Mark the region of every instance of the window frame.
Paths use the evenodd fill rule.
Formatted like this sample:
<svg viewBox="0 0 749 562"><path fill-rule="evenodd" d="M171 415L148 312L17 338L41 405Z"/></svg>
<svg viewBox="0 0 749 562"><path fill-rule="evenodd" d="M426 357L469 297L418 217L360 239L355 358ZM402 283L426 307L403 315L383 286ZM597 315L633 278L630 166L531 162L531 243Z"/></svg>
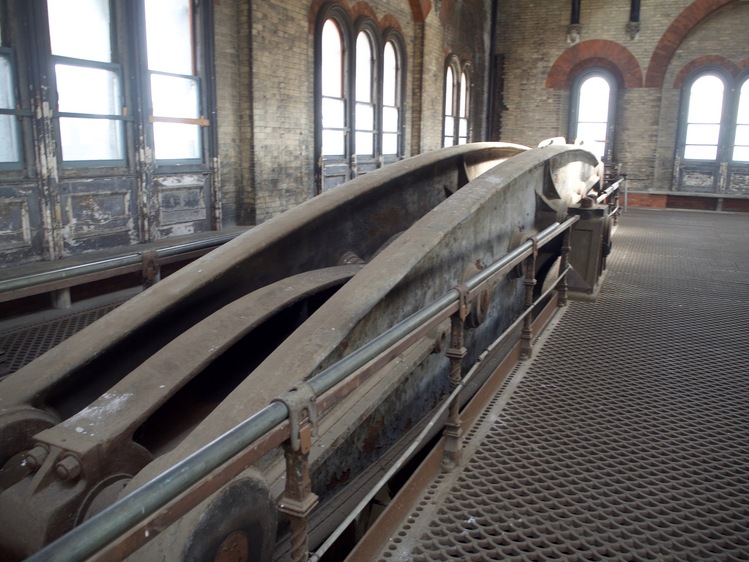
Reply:
<svg viewBox="0 0 749 562"><path fill-rule="evenodd" d="M385 153L381 146L381 154L386 164L403 158L405 150L405 116L406 106L405 102L406 96L406 62L404 40L400 34L391 28L387 30L383 36L382 53L382 67L383 67L381 83L384 90L384 77L385 49L388 44L392 44L395 58L395 83L394 87L395 105L386 107L395 108L398 112L397 131L384 131L385 91L381 93L381 137L383 142L386 134L397 134L397 144L396 153Z"/></svg>
<svg viewBox="0 0 749 562"><path fill-rule="evenodd" d="M746 127L749 131L749 120L745 123L739 123L738 119L742 101L747 105L747 113L749 113L749 72L745 72L737 77L734 83L735 87L734 90L731 117L732 126L730 132L730 156L729 161L735 165L749 165L749 157L745 160L736 160L735 155L737 146L741 146L749 151L749 143L745 144L737 145L738 127Z"/></svg>
<svg viewBox="0 0 749 562"><path fill-rule="evenodd" d="M347 9L339 4L327 3L317 14L315 19L314 68L315 73L314 84L315 145L314 153L315 189L318 194L332 188L327 179L340 178L345 177L344 181L370 170L403 158L405 147L405 72L406 62L405 43L399 31L390 27L382 30L376 21L364 15L353 22ZM343 101L344 113L342 128L325 127L323 116L324 101L331 96L324 95L323 80L324 65L323 56L323 30L330 19L336 24L341 36L342 98L330 98ZM373 130L357 128L356 116L357 102L356 87L357 61L356 42L362 32L366 33L370 43L372 63L369 68L372 74L370 85L372 100L370 106L373 111ZM386 133L396 135L397 144L396 153L383 154L384 95L383 88L384 64L384 49L390 42L393 46L396 61L395 94L395 106L387 106L398 111L397 129ZM325 154L324 141L325 134L327 130L344 131L344 154ZM356 132L372 134L373 154L357 154Z"/></svg>
<svg viewBox="0 0 749 562"><path fill-rule="evenodd" d="M606 68L594 67L585 70L575 77L572 83L570 99L570 109L568 127L568 137L572 142L576 142L579 125L579 106L581 95L581 88L589 79L597 77L603 78L609 86L609 97L607 111L606 134L603 153L600 160L610 165L614 162L614 147L616 135L616 121L619 93L619 81L615 75Z"/></svg>
<svg viewBox="0 0 749 562"><path fill-rule="evenodd" d="M15 129L15 133L18 150L18 160L6 162L0 162L0 171L17 171L26 169L26 156L25 137L23 123L23 118L32 116L31 111L22 109L20 94L18 75L18 69L16 61L16 51L11 47L6 47L0 44L0 57L6 57L9 63L12 95L14 107L8 108L0 108L0 115L9 115L15 118L18 123Z"/></svg>
<svg viewBox="0 0 749 562"><path fill-rule="evenodd" d="M727 118L730 114L732 104L731 95L731 88L733 84L733 78L722 69L717 67L703 67L691 75L684 83L682 89L678 128L678 146L677 151L680 159L693 163L716 163L720 161L726 149L726 142L731 137L730 133L734 128L727 124ZM687 158L685 154L688 146L702 146L704 145L687 144L687 139L690 122L688 121L694 86L700 79L708 76L713 76L720 80L723 86L722 99L718 136L716 147L716 154L714 158L707 159L703 158Z"/></svg>
<svg viewBox="0 0 749 562"><path fill-rule="evenodd" d="M461 63L457 56L451 55L446 60L443 76L443 110L442 136L441 147L455 146L472 142L471 110L472 90L472 67L470 63L466 62ZM465 134L461 135L461 121L465 121ZM449 72L452 77L452 85L448 84ZM450 106L448 109L448 90L450 94ZM464 107L466 116L460 115ZM451 143L447 144L449 138ZM465 97L465 107L463 104Z"/></svg>
<svg viewBox="0 0 749 562"><path fill-rule="evenodd" d="M139 29L142 52L142 59L138 70L143 77L142 94L142 102L146 116L148 143L153 155L153 162L158 174L197 171L204 169L207 164L212 142L209 132L213 124L208 116L210 112L208 108L213 106L210 94L209 77L206 72L207 64L205 59L210 55L206 53L205 45L210 43L208 34L213 33L205 19L204 0L187 0L190 11L190 41L192 52L192 67L193 74L189 75L160 70L149 69L147 54L148 50L146 14L146 0L139 0L139 8L141 13ZM196 82L198 95L198 117L191 118L156 116L154 112L151 79L154 75L168 76L190 80ZM198 127L199 156L195 158L156 158L156 142L154 126L157 123L170 123L194 125Z"/></svg>
<svg viewBox="0 0 749 562"><path fill-rule="evenodd" d="M103 168L123 168L127 166L128 160L127 133L125 123L133 120L127 116L125 97L124 76L122 65L118 63L108 63L53 55L49 55L50 76L54 76L54 88L50 87L53 106L52 116L55 130L57 155L62 169ZM117 75L121 109L119 114L80 113L59 111L59 93L56 86L56 72L55 67L59 64L83 68L91 68L111 71ZM120 130L120 139L122 143L122 159L66 160L63 157L63 149L61 123L63 118L77 118L116 121Z"/></svg>
<svg viewBox="0 0 749 562"><path fill-rule="evenodd" d="M351 154L355 157L375 159L381 155L381 124L382 90L381 78L382 52L384 48L379 39L379 31L374 23L369 19L361 18L354 31L353 52L351 57L352 71L351 85L352 89L351 103L353 107L351 111ZM369 67L370 73L369 88L370 102L358 100L358 77L360 73L358 55L358 44L359 38L363 33L369 41L370 53L370 63ZM369 106L372 113L372 130L360 129L357 120L358 108L360 104ZM372 149L371 153L360 153L357 146L357 137L360 132L364 134L371 134Z"/></svg>

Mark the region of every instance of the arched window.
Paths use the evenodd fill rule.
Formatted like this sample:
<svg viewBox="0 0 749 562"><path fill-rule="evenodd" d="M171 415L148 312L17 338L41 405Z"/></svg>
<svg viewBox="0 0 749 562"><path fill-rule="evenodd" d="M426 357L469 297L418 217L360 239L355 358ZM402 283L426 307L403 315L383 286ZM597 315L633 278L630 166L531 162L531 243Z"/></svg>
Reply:
<svg viewBox="0 0 749 562"><path fill-rule="evenodd" d="M375 123L375 96L373 90L375 84L374 75L375 65L373 55L372 40L368 32L362 31L357 35L356 48L356 61L355 74L356 78L355 97L356 108L355 113L355 123L356 127L355 138L355 154L365 156L374 157Z"/></svg>
<svg viewBox="0 0 749 562"><path fill-rule="evenodd" d="M382 113L382 152L385 162L397 160L402 154L402 100L403 96L402 89L403 84L401 48L395 40L391 39L385 43L383 58L383 74Z"/></svg>
<svg viewBox="0 0 749 562"><path fill-rule="evenodd" d="M713 160L717 158L723 107L725 85L719 77L708 73L696 79L689 90L689 99L685 127L685 137L683 153L684 158L690 160Z"/></svg>
<svg viewBox="0 0 749 562"><path fill-rule="evenodd" d="M345 156L345 133L347 124L345 111L346 103L344 83L344 64L343 37L339 24L333 19L328 19L324 25L322 35L322 50L321 73L322 95L322 156Z"/></svg>
<svg viewBox="0 0 749 562"><path fill-rule="evenodd" d="M683 88L674 177L674 188L680 191L748 194L747 181L749 174L749 75L744 75L737 80L727 71L718 67L700 69L685 82Z"/></svg>
<svg viewBox="0 0 749 562"><path fill-rule="evenodd" d="M470 75L466 66L461 72L459 61L453 57L447 64L445 75L443 146L446 147L469 142L470 88Z"/></svg>
<svg viewBox="0 0 749 562"><path fill-rule="evenodd" d="M739 99L736 122L732 160L736 162L749 162L749 76L744 81L739 91Z"/></svg>
<svg viewBox="0 0 749 562"><path fill-rule="evenodd" d="M576 142L580 142L605 162L611 163L613 158L614 127L615 123L616 93L616 82L613 76L603 69L594 69L580 75L574 82L571 99L572 103L570 114L570 139Z"/></svg>
<svg viewBox="0 0 749 562"><path fill-rule="evenodd" d="M331 5L320 15L316 49L316 148L316 170L318 191L328 190L360 174L368 172L403 157L402 131L403 127L403 70L404 51L398 33L391 30L383 34L374 21L362 17L355 30L346 11L340 5Z"/></svg>

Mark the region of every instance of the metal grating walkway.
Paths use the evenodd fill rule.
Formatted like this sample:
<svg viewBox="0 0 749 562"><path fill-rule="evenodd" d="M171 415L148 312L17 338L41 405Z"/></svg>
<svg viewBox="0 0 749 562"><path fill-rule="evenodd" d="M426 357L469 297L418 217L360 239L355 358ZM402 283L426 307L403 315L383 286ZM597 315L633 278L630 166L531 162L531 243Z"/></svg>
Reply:
<svg viewBox="0 0 749 562"><path fill-rule="evenodd" d="M662 561L749 560L749 217L743 215L631 210L620 221L605 283L596 304L573 302L537 342L535 359L514 372L467 435L462 470L437 476L378 556L380 561L489 560L657 560Z"/></svg>

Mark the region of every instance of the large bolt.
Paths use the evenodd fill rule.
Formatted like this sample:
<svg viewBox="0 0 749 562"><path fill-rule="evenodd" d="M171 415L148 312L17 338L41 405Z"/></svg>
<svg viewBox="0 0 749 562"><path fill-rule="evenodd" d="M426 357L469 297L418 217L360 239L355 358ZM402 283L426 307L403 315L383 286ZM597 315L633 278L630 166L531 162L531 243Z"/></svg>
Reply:
<svg viewBox="0 0 749 562"><path fill-rule="evenodd" d="M25 460L26 464L30 470L35 471L39 469L43 464L47 457L49 452L46 448L40 445L38 445L26 453Z"/></svg>
<svg viewBox="0 0 749 562"><path fill-rule="evenodd" d="M62 459L56 466L56 472L59 478L65 481L73 480L81 474L81 466L78 460L74 457L69 455Z"/></svg>

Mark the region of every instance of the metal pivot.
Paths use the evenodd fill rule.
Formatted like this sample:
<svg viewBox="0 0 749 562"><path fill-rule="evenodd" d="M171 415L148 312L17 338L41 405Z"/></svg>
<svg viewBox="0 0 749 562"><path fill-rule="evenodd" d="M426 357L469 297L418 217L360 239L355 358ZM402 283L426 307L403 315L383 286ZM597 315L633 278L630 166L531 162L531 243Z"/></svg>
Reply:
<svg viewBox="0 0 749 562"><path fill-rule="evenodd" d="M316 397L311 387L305 383L290 390L282 396L274 400L286 404L289 414L290 438L284 445L286 464L286 484L284 493L279 502L278 510L289 518L291 533L291 557L294 562L306 562L309 556L308 535L308 515L318 503L318 496L312 492L309 471L309 453L311 448L312 436L317 434L317 422ZM306 410L306 418L302 416Z"/></svg>
<svg viewBox="0 0 749 562"><path fill-rule="evenodd" d="M533 306L533 298L534 288L536 284L535 273L538 250L538 245L535 237L529 238L533 245L533 251L524 262L525 309L528 309ZM523 327L520 339L520 359L523 360L529 359L532 355L532 323L533 319L531 314L527 314L524 318Z"/></svg>
<svg viewBox="0 0 749 562"><path fill-rule="evenodd" d="M455 287L459 292L460 300L459 310L451 318L451 341L450 346L445 353L451 363L449 378L451 393L462 384L462 361L467 351L464 345L464 332L465 320L469 312L468 303L468 289L464 284L460 284ZM457 392L449 406L448 416L443 433L444 437L444 445L442 463L443 470L450 471L460 465L462 455L461 430L461 424L459 408L460 402L460 393Z"/></svg>
<svg viewBox="0 0 749 562"><path fill-rule="evenodd" d="M563 236L561 250L560 273L562 277L559 284L558 307L565 307L568 303L568 292L567 271L569 267L569 260L571 248L570 242L572 227L570 227L565 232Z"/></svg>

